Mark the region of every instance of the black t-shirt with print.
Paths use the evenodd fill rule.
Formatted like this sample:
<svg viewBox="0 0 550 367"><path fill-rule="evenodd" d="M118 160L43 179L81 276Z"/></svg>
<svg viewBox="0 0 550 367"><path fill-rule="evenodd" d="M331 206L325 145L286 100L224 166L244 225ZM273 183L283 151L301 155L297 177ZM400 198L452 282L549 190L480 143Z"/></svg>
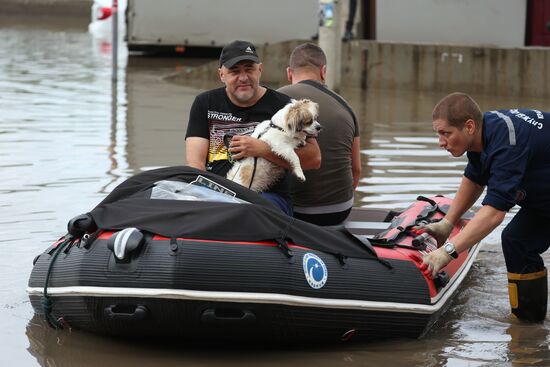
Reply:
<svg viewBox="0 0 550 367"><path fill-rule="evenodd" d="M233 104L225 92L225 86L201 93L195 99L191 108L187 130L186 137L201 137L209 140L209 148L206 166L206 170L225 177L232 165L228 158L228 153L223 141L224 135L250 135L254 130L257 124L272 117L276 112L290 102L290 97L268 88L263 97L254 105L250 107L240 107ZM271 191L287 196L287 174L284 179Z"/></svg>

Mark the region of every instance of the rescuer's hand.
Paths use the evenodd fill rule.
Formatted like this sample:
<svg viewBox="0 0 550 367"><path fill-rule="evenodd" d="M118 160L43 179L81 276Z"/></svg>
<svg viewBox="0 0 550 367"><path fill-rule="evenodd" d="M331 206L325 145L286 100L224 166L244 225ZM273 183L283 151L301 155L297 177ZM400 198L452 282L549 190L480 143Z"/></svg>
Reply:
<svg viewBox="0 0 550 367"><path fill-rule="evenodd" d="M432 277L435 277L439 271L447 265L453 258L447 253L443 247L441 247L436 250L431 252L423 257L423 262L427 267L428 271L431 273Z"/></svg>
<svg viewBox="0 0 550 367"><path fill-rule="evenodd" d="M426 232L437 240L438 247L442 246L445 242L451 233L454 227L452 223L450 223L447 219L443 218L439 222L431 223L426 225L422 225L414 227L413 228L420 233Z"/></svg>

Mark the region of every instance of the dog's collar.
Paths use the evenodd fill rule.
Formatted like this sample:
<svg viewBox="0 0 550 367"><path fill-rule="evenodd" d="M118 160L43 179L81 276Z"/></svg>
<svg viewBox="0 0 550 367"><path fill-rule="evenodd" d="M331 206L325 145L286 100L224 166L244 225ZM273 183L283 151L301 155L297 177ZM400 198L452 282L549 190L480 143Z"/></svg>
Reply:
<svg viewBox="0 0 550 367"><path fill-rule="evenodd" d="M284 129L274 124L272 120L271 120L269 125L259 134L257 138L259 139L262 136L271 128L274 128L279 130L283 132L285 131Z"/></svg>
<svg viewBox="0 0 550 367"><path fill-rule="evenodd" d="M269 127L272 128L278 129L279 130L283 132L285 131L284 129L279 126L275 125L271 119Z"/></svg>

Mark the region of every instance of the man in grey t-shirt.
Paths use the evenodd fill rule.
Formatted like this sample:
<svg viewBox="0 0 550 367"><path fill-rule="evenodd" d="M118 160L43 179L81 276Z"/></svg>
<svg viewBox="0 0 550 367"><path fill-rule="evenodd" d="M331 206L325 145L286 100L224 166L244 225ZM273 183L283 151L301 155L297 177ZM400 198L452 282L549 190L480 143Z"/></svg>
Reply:
<svg viewBox="0 0 550 367"><path fill-rule="evenodd" d="M340 96L325 86L326 66L326 57L322 49L315 44L305 43L296 47L291 54L287 71L288 80L292 83L277 90L295 99L307 98L319 104L319 114L318 121L324 127L318 137L322 160L319 170L312 170L305 172L306 181L302 184L293 178L290 192L296 218L320 225L334 225L339 224L345 220L353 205L353 193L358 184L361 172L359 132L356 116L347 102Z"/></svg>

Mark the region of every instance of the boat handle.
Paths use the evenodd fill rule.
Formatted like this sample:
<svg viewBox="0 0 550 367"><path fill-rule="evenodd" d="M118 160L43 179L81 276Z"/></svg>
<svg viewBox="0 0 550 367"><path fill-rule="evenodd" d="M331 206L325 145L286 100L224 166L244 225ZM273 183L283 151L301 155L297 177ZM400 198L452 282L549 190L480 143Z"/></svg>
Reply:
<svg viewBox="0 0 550 367"><path fill-rule="evenodd" d="M440 289L444 287L449 283L450 279L449 274L446 272L444 271L440 271L434 278L434 283L437 289Z"/></svg>
<svg viewBox="0 0 550 367"><path fill-rule="evenodd" d="M145 319L149 315L149 310L145 306L141 305L109 305L104 310L104 314L108 319L112 320L137 321Z"/></svg>
<svg viewBox="0 0 550 367"><path fill-rule="evenodd" d="M214 324L225 323L233 323L248 324L256 322L256 316L253 312L249 310L237 309L221 309L219 310L210 308L212 309L207 309L202 313L201 320L206 323Z"/></svg>

